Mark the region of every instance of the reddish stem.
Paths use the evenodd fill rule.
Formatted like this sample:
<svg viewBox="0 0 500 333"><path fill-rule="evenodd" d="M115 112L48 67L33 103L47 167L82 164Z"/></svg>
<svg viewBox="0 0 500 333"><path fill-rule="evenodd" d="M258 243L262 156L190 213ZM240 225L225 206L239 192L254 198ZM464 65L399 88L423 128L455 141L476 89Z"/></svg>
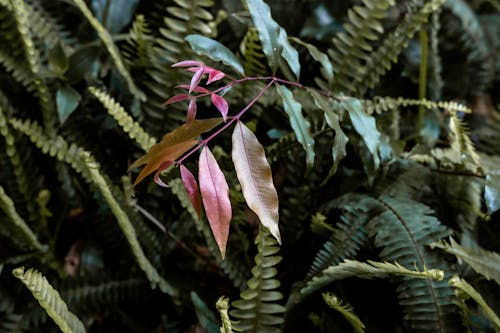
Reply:
<svg viewBox="0 0 500 333"><path fill-rule="evenodd" d="M213 139L229 127L236 121L240 119L243 114L250 109L250 107L254 105L259 98L261 98L270 87L270 86L276 82L274 77L269 79L271 80L252 100L241 110L233 117L232 117L220 128L205 139L201 141L186 154L175 163L180 166L183 162L183 161L193 154L200 148L206 145Z"/></svg>

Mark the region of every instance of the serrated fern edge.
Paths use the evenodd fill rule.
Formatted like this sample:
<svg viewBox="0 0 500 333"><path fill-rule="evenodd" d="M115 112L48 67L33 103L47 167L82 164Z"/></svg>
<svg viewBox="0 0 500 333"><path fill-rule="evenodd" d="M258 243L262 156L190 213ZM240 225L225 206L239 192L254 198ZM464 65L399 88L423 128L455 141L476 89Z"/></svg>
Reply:
<svg viewBox="0 0 500 333"><path fill-rule="evenodd" d="M58 291L53 288L41 273L33 269L24 270L24 267L20 267L13 270L12 274L22 282L28 288L40 305L59 327L63 333L85 333L86 331L83 324L68 308L66 304L62 299Z"/></svg>

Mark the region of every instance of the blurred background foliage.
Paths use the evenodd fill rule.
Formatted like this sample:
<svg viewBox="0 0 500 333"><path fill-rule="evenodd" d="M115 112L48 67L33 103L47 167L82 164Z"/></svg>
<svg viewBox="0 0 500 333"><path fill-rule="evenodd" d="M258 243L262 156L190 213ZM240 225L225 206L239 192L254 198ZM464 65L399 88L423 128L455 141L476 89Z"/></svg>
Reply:
<svg viewBox="0 0 500 333"><path fill-rule="evenodd" d="M315 167L306 175L305 154L295 138L275 91L265 96L244 119L265 147L280 199L280 228L284 244L278 249L245 204L231 163L229 132L222 135L211 147L229 182L234 215L226 258L222 261L205 220L197 221L184 192L176 169L161 176L171 187L165 190L146 180L131 192L135 172L127 173L127 167L160 137L185 122L184 104L161 107L164 101L176 93L175 87L190 80L186 73L169 67L175 62L194 58L221 67L195 54L183 37L195 33L216 39L238 54L247 75L270 75L257 33L243 2L215 0L0 0L0 332L51 332L59 330L21 281L39 281L36 273L11 270L20 266L39 270L89 332L219 332L220 318L214 305L222 294L236 301L232 315L250 332L349 332L359 326L326 294L324 302L318 289L331 291L352 307L369 332L439 332L465 332L494 332L500 329L482 307L471 301L447 279L458 273L477 289L493 312L499 313L500 191L500 94L500 3L496 0L456 0L340 1L268 0L274 19L289 33L327 53L335 74L332 82L304 46L294 43L301 56L301 83L360 99L365 113L373 115L382 134L379 149L381 168L375 168L367 147L338 109L342 127L348 137L347 154L331 179L321 186L331 167L331 144L340 134L326 129L324 117L311 98L297 91L295 97L302 105L316 143ZM424 282L406 278L362 279L364 270L339 279L324 270L346 259L396 261L410 269L443 269L446 280L428 284L440 294L431 300L418 296ZM226 96L232 110L242 109L261 87L259 81L233 88ZM427 107L418 132L418 107L408 101L424 97L431 101L449 101L467 104L472 113L455 112L446 107ZM422 49L420 30L428 33L428 71L424 95L419 95ZM269 294L267 310L249 310L261 305L245 289L257 292L264 284L282 293ZM203 118L218 114L209 104L199 106ZM445 239L449 244L442 245L452 254L425 245ZM426 261L418 262L404 251L423 251ZM411 247L397 218L418 241ZM484 259L476 267L456 252ZM262 261L278 269L263 278ZM329 282L316 289L310 281L322 276ZM438 318L418 317L426 312L439 313ZM291 75L283 67L278 75ZM448 235L460 243L453 247ZM59 307L54 299L47 307ZM187 166L196 170L194 159ZM391 210L396 217L384 217Z"/></svg>

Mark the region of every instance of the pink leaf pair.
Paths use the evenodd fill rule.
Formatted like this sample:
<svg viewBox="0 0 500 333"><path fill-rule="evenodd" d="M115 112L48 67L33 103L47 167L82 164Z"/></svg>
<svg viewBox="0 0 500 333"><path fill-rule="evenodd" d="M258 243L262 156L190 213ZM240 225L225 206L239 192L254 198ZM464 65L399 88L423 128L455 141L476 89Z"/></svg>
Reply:
<svg viewBox="0 0 500 333"><path fill-rule="evenodd" d="M211 95L211 100L213 104L218 110L221 114L223 118L224 121L226 121L228 112L228 104L226 100L221 96L214 93L212 94Z"/></svg>
<svg viewBox="0 0 500 333"><path fill-rule="evenodd" d="M204 73L209 75L207 82L209 84L215 81L221 80L226 74L209 66L205 66L202 62L191 60L186 60L173 64L172 67L190 67L185 70L193 72L194 73L189 86L189 93L196 89L200 82Z"/></svg>

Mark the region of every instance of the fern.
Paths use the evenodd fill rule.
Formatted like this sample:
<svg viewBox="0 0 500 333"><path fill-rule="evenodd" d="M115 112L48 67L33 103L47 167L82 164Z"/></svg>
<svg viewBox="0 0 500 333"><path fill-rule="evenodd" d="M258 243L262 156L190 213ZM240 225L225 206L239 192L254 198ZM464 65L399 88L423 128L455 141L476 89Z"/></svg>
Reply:
<svg viewBox="0 0 500 333"><path fill-rule="evenodd" d="M333 282L351 277L355 277L367 279L378 278L384 278L391 275L424 279L432 279L440 281L444 278L444 272L438 269L428 269L425 267L421 272L417 269L413 270L407 268L397 263L394 264L386 262L382 263L369 260L367 263L347 259L337 265L331 266L324 270L322 275L314 278L305 285L300 291L303 296L308 295Z"/></svg>
<svg viewBox="0 0 500 333"><path fill-rule="evenodd" d="M324 244L322 249L317 253L305 281L312 279L313 277L322 275L324 270L339 263L344 259L353 258L362 246L369 240L365 229L365 225L370 216L370 211L373 206L374 199L369 196L363 195L348 194L336 200L329 204L329 208L343 208L343 212L338 223L333 230L329 240Z"/></svg>
<svg viewBox="0 0 500 333"><path fill-rule="evenodd" d="M128 134L131 139L135 140L140 147L146 152L150 147L156 143L155 139L149 136L139 124L133 120L131 116L124 110L124 108L105 92L94 87L90 87L89 90L103 105L111 116L115 119L123 130Z"/></svg>
<svg viewBox="0 0 500 333"><path fill-rule="evenodd" d="M133 68L136 67L146 69L150 68L152 65L153 57L155 53L152 40L152 31L145 19L144 15L137 15L128 34L127 43L123 48L124 59L128 65Z"/></svg>
<svg viewBox="0 0 500 333"><path fill-rule="evenodd" d="M250 27L247 31L240 45L240 51L243 56L243 65L246 75L253 76L261 76L265 75L267 69L266 65L266 57L262 50L262 46L258 34L256 27Z"/></svg>
<svg viewBox="0 0 500 333"><path fill-rule="evenodd" d="M350 323L355 333L361 333L365 332L365 326L356 314L355 315L352 308L348 305L344 305L338 297L331 293L323 293L322 295L323 299L329 307L338 312Z"/></svg>
<svg viewBox="0 0 500 333"><path fill-rule="evenodd" d="M485 250L480 248L476 249L467 248L463 247L452 238L450 238L450 244L444 241L438 242L434 242L428 245L432 248L438 248L454 255L468 264L477 272L485 277L489 280L493 279L496 283L500 285L500 256L498 253Z"/></svg>
<svg viewBox="0 0 500 333"><path fill-rule="evenodd" d="M388 8L395 5L395 0L389 0L378 1L372 0L363 0L364 6L356 6L348 11L348 15L350 22L344 25L345 32L340 32L333 40L333 44L337 49L327 51L332 59L335 74L333 85L334 90L341 90L352 93L356 91L361 82L360 78L364 71L363 64L368 61L372 54L373 49L369 42L378 40L383 32L383 28L380 21L385 17Z"/></svg>
<svg viewBox="0 0 500 333"><path fill-rule="evenodd" d="M257 245L258 252L255 258L255 265L252 269L252 276L247 283L248 289L244 290L240 295L241 299L231 303L235 309L230 312L231 316L239 320L234 326L234 330L242 330L246 332L277 332L280 330L275 326L282 324L285 308L276 302L284 297L280 292L275 290L280 286L279 280L275 279L277 272L276 265L281 261L281 257L274 254L279 253L279 247L276 240L270 235L268 229L261 227L258 235L255 241Z"/></svg>
<svg viewBox="0 0 500 333"><path fill-rule="evenodd" d="M128 216L125 211L121 208L119 204L112 194L109 186L104 178L100 173L97 163L92 159L88 153L82 151L81 158L83 159L89 173L93 182L98 188L108 204L116 218L119 225L123 232L140 267L146 274L151 283L153 288L157 285L164 292L173 296L178 292L166 281L161 277L154 266L150 262L145 255L139 242L134 228L130 221Z"/></svg>
<svg viewBox="0 0 500 333"><path fill-rule="evenodd" d="M31 248L41 251L46 248L38 241L37 237L17 212L14 203L11 199L5 192L2 186L0 186L0 209L3 210L11 222L14 230L17 230L19 237L25 241L25 244Z"/></svg>
<svg viewBox="0 0 500 333"><path fill-rule="evenodd" d="M355 87L351 92L356 92L358 96L363 96L369 88L373 88L378 83L380 79L392 66L391 62L396 62L400 53L407 45L408 41L422 26L428 20L429 16L440 8L446 0L432 0L425 3L421 9L414 13L408 13L402 23L397 26L395 30L385 37L380 46L377 50L369 54L369 57L366 63L362 68L361 73L355 77L357 83Z"/></svg>
<svg viewBox="0 0 500 333"><path fill-rule="evenodd" d="M43 275L37 271L32 269L25 271L23 267L21 267L13 270L13 275L24 283L47 313L54 321L64 333L82 333L86 332L84 325L72 312L70 312L67 306L61 298L57 290L54 289Z"/></svg>
<svg viewBox="0 0 500 333"><path fill-rule="evenodd" d="M433 216L433 211L428 207L418 202L402 200L387 196L382 196L378 199L384 210L370 221L367 226L370 236L375 237L375 245L383 248L379 256L384 260L394 260L406 267L414 266L420 269L425 269L429 267L441 267L445 264L439 260L425 249L425 244L438 240L448 235L449 231ZM445 332L453 326L451 299L452 292L447 284L443 282L436 282L429 279L422 280L406 280L398 288L400 302L411 327L422 331L437 332Z"/></svg>
<svg viewBox="0 0 500 333"><path fill-rule="evenodd" d="M363 109L369 114L377 113L378 114L403 107L414 106L422 106L428 109L437 108L448 111L462 112L467 113L473 112L466 106L462 104L455 102L447 102L445 101L435 102L428 100L409 99L401 97L396 98L390 97L376 97L371 100L362 100Z"/></svg>
<svg viewBox="0 0 500 333"><path fill-rule="evenodd" d="M464 280L459 277L460 276L454 275L448 282L459 291L459 296L458 294L459 302L464 302L465 298L471 297L483 310L486 316L495 326L497 331L500 330L500 319L496 313L491 309L481 295L468 283Z"/></svg>
<svg viewBox="0 0 500 333"><path fill-rule="evenodd" d="M129 216L120 205L116 198L117 192L112 190L105 179L98 170L98 166L88 152L73 144L69 145L62 137L58 136L54 139L50 139L44 135L42 130L39 126L28 121L24 123L14 119L11 123L13 127L27 135L42 151L42 152L67 163L74 169L83 176L88 183L95 185L104 197L116 218L121 229L127 240L138 263L141 268L146 274L153 286L158 285L162 291L174 295L176 292L158 273L146 257L140 245L136 235L136 231L130 221Z"/></svg>
<svg viewBox="0 0 500 333"><path fill-rule="evenodd" d="M216 307L220 316L222 324L220 328L220 332L223 333L233 333L233 327L232 329L233 324L229 317L228 311L229 309L229 299L223 296L221 296L217 301L216 303Z"/></svg>
<svg viewBox="0 0 500 333"><path fill-rule="evenodd" d="M135 96L142 100L146 100L146 95L137 87L132 78L125 65L121 55L117 47L114 43L110 34L94 16L83 0L71 0L79 9L95 30L112 58L117 70L124 79L130 92Z"/></svg>

